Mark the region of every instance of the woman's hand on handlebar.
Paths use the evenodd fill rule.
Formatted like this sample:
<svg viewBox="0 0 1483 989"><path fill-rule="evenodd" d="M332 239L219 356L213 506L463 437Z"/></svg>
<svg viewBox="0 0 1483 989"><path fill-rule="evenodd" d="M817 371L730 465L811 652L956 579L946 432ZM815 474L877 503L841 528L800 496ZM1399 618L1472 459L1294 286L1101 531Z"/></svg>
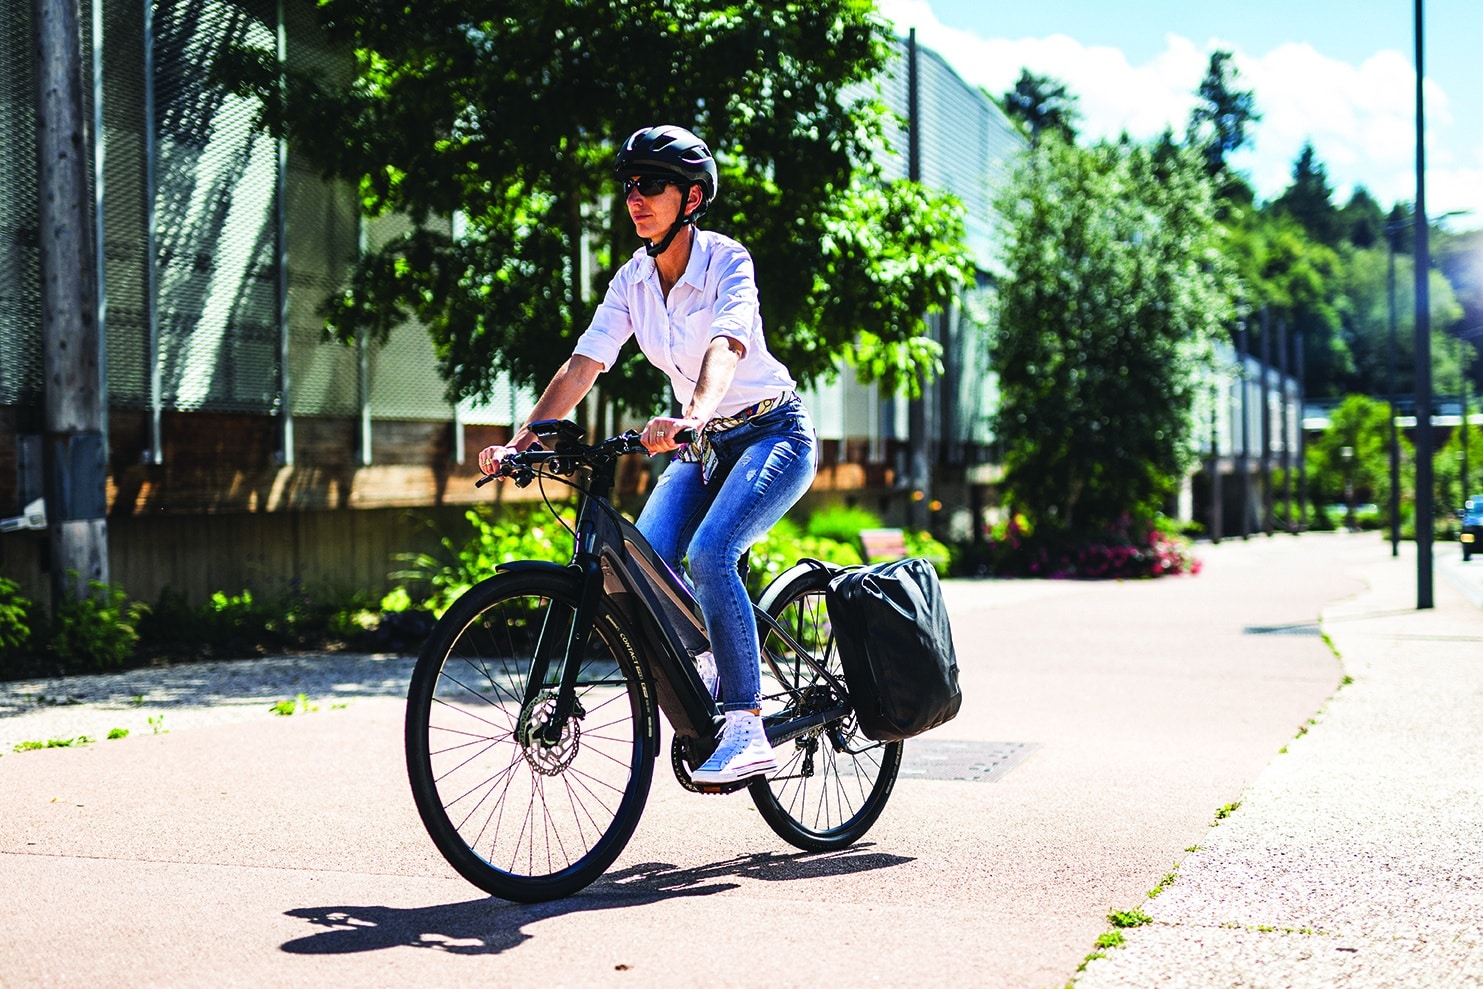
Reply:
<svg viewBox="0 0 1483 989"><path fill-rule="evenodd" d="M695 418L655 417L648 422L640 436L640 442L651 455L676 450L680 444L676 439L683 430L691 430L698 433L703 424L702 420Z"/></svg>
<svg viewBox="0 0 1483 989"><path fill-rule="evenodd" d="M485 448L478 454L478 463L481 471L487 475L493 475L498 473L503 461L507 458L519 452L514 445L494 445Z"/></svg>

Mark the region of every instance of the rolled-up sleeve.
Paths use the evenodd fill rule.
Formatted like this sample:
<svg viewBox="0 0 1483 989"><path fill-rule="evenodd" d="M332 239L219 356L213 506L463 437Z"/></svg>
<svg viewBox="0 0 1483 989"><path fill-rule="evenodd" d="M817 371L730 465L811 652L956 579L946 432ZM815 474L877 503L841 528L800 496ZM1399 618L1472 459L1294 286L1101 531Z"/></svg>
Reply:
<svg viewBox="0 0 1483 989"><path fill-rule="evenodd" d="M727 337L739 340L747 350L751 350L760 327L759 304L753 262L748 252L737 245L718 267L718 276L715 287L716 299L711 327L711 337Z"/></svg>
<svg viewBox="0 0 1483 989"><path fill-rule="evenodd" d="M635 332L628 305L619 279L615 278L608 288L603 301L596 311L588 328L579 338L573 353L600 362L606 371L616 365L621 348Z"/></svg>

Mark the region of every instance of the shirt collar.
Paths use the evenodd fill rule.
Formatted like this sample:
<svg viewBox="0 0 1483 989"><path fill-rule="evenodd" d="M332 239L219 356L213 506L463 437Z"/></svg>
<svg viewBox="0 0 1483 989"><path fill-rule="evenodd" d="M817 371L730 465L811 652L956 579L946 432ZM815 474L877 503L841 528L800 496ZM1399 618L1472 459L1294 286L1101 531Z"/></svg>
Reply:
<svg viewBox="0 0 1483 989"><path fill-rule="evenodd" d="M690 255L685 271L675 286L689 284L699 289L704 287L705 273L709 265L711 250L711 242L705 231L695 226ZM653 277L657 278L657 260L649 256L645 248L641 247L634 251L632 256L640 261L644 278Z"/></svg>

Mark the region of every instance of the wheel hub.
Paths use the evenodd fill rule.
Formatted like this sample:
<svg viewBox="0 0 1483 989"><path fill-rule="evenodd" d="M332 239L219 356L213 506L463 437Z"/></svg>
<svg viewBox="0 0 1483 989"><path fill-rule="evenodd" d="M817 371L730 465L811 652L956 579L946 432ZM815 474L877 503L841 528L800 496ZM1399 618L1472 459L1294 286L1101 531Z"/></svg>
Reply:
<svg viewBox="0 0 1483 989"><path fill-rule="evenodd" d="M585 714L579 703L575 703L572 715L562 726L560 736L556 742L549 742L543 736L557 705L557 692L549 691L535 697L522 712L516 733L526 761L536 773L547 776L559 775L569 767L580 749L581 730L579 721Z"/></svg>

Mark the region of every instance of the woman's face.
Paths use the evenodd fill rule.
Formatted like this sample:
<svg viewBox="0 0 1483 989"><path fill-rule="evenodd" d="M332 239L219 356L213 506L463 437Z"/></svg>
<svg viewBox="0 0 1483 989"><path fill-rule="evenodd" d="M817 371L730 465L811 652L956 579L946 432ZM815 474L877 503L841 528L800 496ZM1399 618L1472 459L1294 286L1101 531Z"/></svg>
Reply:
<svg viewBox="0 0 1483 989"><path fill-rule="evenodd" d="M648 181L638 176L631 176L626 195L626 205L638 236L651 241L661 239L669 230L681 214L682 197L681 188L672 181L664 181L662 189L655 194L646 196L641 188Z"/></svg>

